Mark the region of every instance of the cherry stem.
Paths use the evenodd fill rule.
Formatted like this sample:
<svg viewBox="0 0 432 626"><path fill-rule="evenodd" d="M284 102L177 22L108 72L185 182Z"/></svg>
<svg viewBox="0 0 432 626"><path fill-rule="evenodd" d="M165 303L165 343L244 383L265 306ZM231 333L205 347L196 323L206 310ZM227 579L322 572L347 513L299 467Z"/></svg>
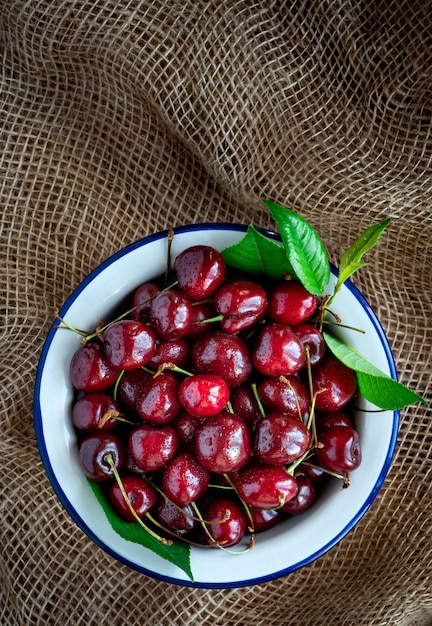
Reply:
<svg viewBox="0 0 432 626"><path fill-rule="evenodd" d="M223 321L224 317L223 315L218 315L211 318L209 318L202 320L198 320L193 322L193 325L199 325L203 324L216 322Z"/></svg>
<svg viewBox="0 0 432 626"><path fill-rule="evenodd" d="M146 517L157 527L178 540L197 547L202 548L213 548L213 546L208 544L203 544L189 539L189 538L179 535L173 531L168 528L164 526L158 521L147 511Z"/></svg>
<svg viewBox="0 0 432 626"><path fill-rule="evenodd" d="M294 476L295 471L299 465L305 461L311 454L313 454L314 449L315 448L311 447L306 450L304 454L298 458L291 464L286 469L287 473L292 476Z"/></svg>
<svg viewBox="0 0 432 626"><path fill-rule="evenodd" d="M293 394L295 398L296 406L298 413L300 422L301 420L302 422L302 414L301 410L298 396L294 389L294 388L291 382L284 376L280 376L279 380L283 383L287 384L293 393ZM310 347L306 346L307 350L307 352L309 352L309 348Z"/></svg>
<svg viewBox="0 0 432 626"><path fill-rule="evenodd" d="M366 331L363 329L344 324L339 321L332 321L327 319L323 319L321 320L316 320L318 321L320 325L320 329L318 330L322 331L322 326L325 324L339 327L344 328L358 332L364 335ZM329 310L327 311L332 314L336 319L340 319L333 313Z"/></svg>
<svg viewBox="0 0 432 626"><path fill-rule="evenodd" d="M234 484L228 475L229 474L223 474L224 478L236 493L242 504L245 510L249 520L250 524L248 528L249 531L253 534L255 529L254 528L254 523L250 508L246 502L241 498Z"/></svg>
<svg viewBox="0 0 432 626"><path fill-rule="evenodd" d="M188 376L193 376L193 373L187 371L171 362L166 362L161 364L156 372L153 372L153 377L155 378L160 375L163 371L168 370ZM146 370L149 372L152 370Z"/></svg>
<svg viewBox="0 0 432 626"><path fill-rule="evenodd" d="M132 506L127 494L124 488L121 478L115 465L114 459L110 453L105 456L105 461L109 464L113 472L116 481L124 499L131 513L136 520L142 528L148 532L152 537L167 546L172 545L172 541L160 536L146 525L143 521L138 515Z"/></svg>
<svg viewBox="0 0 432 626"><path fill-rule="evenodd" d="M72 331L80 335L85 338L88 334L87 332L76 328L71 325L59 315L59 311L57 308L55 311L56 320L57 319L60 321L62 325L56 325L57 330L58 329L67 329Z"/></svg>
<svg viewBox="0 0 432 626"><path fill-rule="evenodd" d="M127 419L120 412L115 409L108 409L104 414L98 424L99 429L103 428L107 422L111 419L115 419L115 420L135 426L137 425L137 423Z"/></svg>
<svg viewBox="0 0 432 626"><path fill-rule="evenodd" d="M113 397L117 402L118 389L120 382L125 372L125 370L121 370L116 380L113 391Z"/></svg>
<svg viewBox="0 0 432 626"><path fill-rule="evenodd" d="M187 512L184 508L176 503L167 496L164 491L160 488L150 479L144 474L143 479L145 480L154 488L156 492L160 495L177 509L188 518L199 522L203 521L202 517L196 517ZM207 523L221 523L227 520L221 520L221 522L204 522Z"/></svg>
<svg viewBox="0 0 432 626"><path fill-rule="evenodd" d="M259 396L256 383L252 383L251 386L252 391L257 402L260 413L262 417L266 417L266 412Z"/></svg>
<svg viewBox="0 0 432 626"><path fill-rule="evenodd" d="M210 547L217 547L222 550L228 553L236 555L243 554L248 551L252 548L254 544L253 537L252 537L249 545L245 549L241 550L231 550L225 547L222 542L216 541L212 535L207 527L208 522L203 519L199 510L195 503L191 503L197 515L200 519L203 529L205 533L211 541ZM221 522L226 521L230 518L229 512L228 510L224 520L221 520ZM213 524L218 522L210 522Z"/></svg>
<svg viewBox="0 0 432 626"><path fill-rule="evenodd" d="M172 245L174 238L174 232L172 228L169 228L167 238L167 255L165 273L165 286L167 286L169 275L171 264L171 251Z"/></svg>
<svg viewBox="0 0 432 626"><path fill-rule="evenodd" d="M120 321L128 316L134 311L145 304L152 301L159 293L168 291L178 285L178 281L174 281L174 282L164 288L162 291L155 294L144 301L140 302L135 306L129 309L123 313L113 320L102 326L99 326L95 332L90 334L85 334L82 340L84 343L94 338L99 337L112 325L117 322Z"/></svg>
<svg viewBox="0 0 432 626"><path fill-rule="evenodd" d="M304 463L308 466L315 469L318 469L338 479L343 481L343 488L345 488L349 487L350 483L349 476L348 474L337 473L327 469L320 465L315 465L309 462L305 461Z"/></svg>

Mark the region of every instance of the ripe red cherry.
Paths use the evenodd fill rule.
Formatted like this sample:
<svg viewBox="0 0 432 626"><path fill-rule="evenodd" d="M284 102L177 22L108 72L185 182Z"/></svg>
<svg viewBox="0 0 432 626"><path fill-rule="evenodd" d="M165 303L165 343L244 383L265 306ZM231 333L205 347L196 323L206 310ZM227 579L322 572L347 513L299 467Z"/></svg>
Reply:
<svg viewBox="0 0 432 626"><path fill-rule="evenodd" d="M319 436L319 445L315 452L317 458L319 462L324 468L337 473L348 473L359 467L362 459L361 447L358 434L355 429L345 426L334 426L323 431Z"/></svg>
<svg viewBox="0 0 432 626"><path fill-rule="evenodd" d="M216 542L224 547L234 546L240 542L244 537L246 526L244 517L239 507L234 501L227 498L219 498L210 503L204 511L203 517L208 523L207 527L211 535L212 539L205 534L206 543L212 544Z"/></svg>
<svg viewBox="0 0 432 626"><path fill-rule="evenodd" d="M134 428L129 435L128 442L128 449L132 458L136 465L146 472L153 472L162 469L173 458L177 451L178 445L178 438L174 429L169 425L158 427L148 424L143 424Z"/></svg>
<svg viewBox="0 0 432 626"><path fill-rule="evenodd" d="M163 291L152 300L150 312L152 326L157 336L163 340L170 340L185 336L189 331L192 325L192 305L190 299L184 294L177 290Z"/></svg>
<svg viewBox="0 0 432 626"><path fill-rule="evenodd" d="M181 410L170 424L175 430L177 434L180 447L186 451L195 451L194 442L196 430L201 420L191 415L185 410Z"/></svg>
<svg viewBox="0 0 432 626"><path fill-rule="evenodd" d="M165 497L161 496L158 496L156 503L152 510L152 515L162 526L180 537L192 531L197 524L194 518L194 511L191 505L187 505L183 507L178 506Z"/></svg>
<svg viewBox="0 0 432 626"><path fill-rule="evenodd" d="M180 384L177 378L169 372L163 372L160 374L150 378L145 382L137 394L136 403L136 411L142 419L153 424L165 424L173 420L182 408L178 395L179 386Z"/></svg>
<svg viewBox="0 0 432 626"><path fill-rule="evenodd" d="M130 315L131 319L141 321L147 323L150 321L150 313L151 301L162 289L155 283L151 282L147 282L140 285L134 292L132 298L132 307L133 309Z"/></svg>
<svg viewBox="0 0 432 626"><path fill-rule="evenodd" d="M329 355L313 369L313 391L316 396L316 410L322 412L331 412L336 411L342 408L352 399L356 392L357 388L357 381L355 372L346 366L333 355Z"/></svg>
<svg viewBox="0 0 432 626"><path fill-rule="evenodd" d="M299 372L306 365L306 358L303 346L298 338L289 326L282 324L268 324L260 331L251 355L252 365L261 373L267 376L285 376Z"/></svg>
<svg viewBox="0 0 432 626"><path fill-rule="evenodd" d="M262 532L271 528L277 525L285 517L282 509L255 509L251 508L250 513L252 517L253 523L253 528L255 533Z"/></svg>
<svg viewBox="0 0 432 626"><path fill-rule="evenodd" d="M209 321L218 316L210 301L206 300L201 302L193 302L192 309L192 325L186 336L190 339L194 339L199 336L218 327L218 321Z"/></svg>
<svg viewBox="0 0 432 626"><path fill-rule="evenodd" d="M138 321L130 320L121 320L110 325L104 333L104 348L107 359L112 366L122 370L131 370L146 365L154 354L156 346L156 338L152 328L148 325Z"/></svg>
<svg viewBox="0 0 432 626"><path fill-rule="evenodd" d="M298 489L297 494L284 505L282 510L292 515L296 515L302 513L311 507L315 500L316 494L313 483L307 476L298 476L296 480L297 480Z"/></svg>
<svg viewBox="0 0 432 626"><path fill-rule="evenodd" d="M239 495L245 503L251 507L266 509L274 509L282 506L289 500L295 496L298 488L296 480L286 472L284 468L280 466L258 463L254 463L239 470L235 477L235 484Z"/></svg>
<svg viewBox="0 0 432 626"><path fill-rule="evenodd" d="M156 371L163 363L171 363L179 367L185 367L188 361L190 350L190 343L184 336L179 338L166 341L157 339L155 353L148 363L148 367Z"/></svg>
<svg viewBox="0 0 432 626"><path fill-rule="evenodd" d="M124 475L121 479L123 488L134 511L141 518L153 507L156 501L156 493L153 487L146 481L134 475ZM135 522L136 520L127 503L117 482L114 482L109 491L108 496L111 504L118 515L127 522Z"/></svg>
<svg viewBox="0 0 432 626"><path fill-rule="evenodd" d="M226 333L220 330L214 330L204 334L196 339L191 350L191 358L194 369L199 373L210 373L218 375L222 377L230 388L238 386L246 382L251 373L252 369L248 348L246 344L240 337Z"/></svg>
<svg viewBox="0 0 432 626"><path fill-rule="evenodd" d="M119 422L114 418L120 415L120 409L119 404L115 401L111 395L103 392L95 392L86 394L77 400L72 409L72 422L76 428L84 432L96 432L99 430L111 430L117 426Z"/></svg>
<svg viewBox="0 0 432 626"><path fill-rule="evenodd" d="M303 323L292 328L292 329L299 339L304 347L308 346L309 356L309 361L312 367L321 362L326 352L325 343L322 333L315 327L311 324Z"/></svg>
<svg viewBox="0 0 432 626"><path fill-rule="evenodd" d="M291 463L297 459L305 453L309 446L311 441L311 435L309 431L299 419L291 417L281 412L273 412L258 421L255 430L252 449L256 457L261 461L268 464L277 465L282 465Z"/></svg>
<svg viewBox="0 0 432 626"><path fill-rule="evenodd" d="M205 493L208 487L209 481L209 473L201 466L193 455L189 453L181 453L171 460L163 472L162 479L162 484L164 492L169 499L178 505L183 506L195 501Z"/></svg>
<svg viewBox="0 0 432 626"><path fill-rule="evenodd" d="M315 420L316 428L319 433L323 432L326 429L335 426L346 426L353 427L352 421L348 415L344 410L342 410L329 413L317 413L315 416Z"/></svg>
<svg viewBox="0 0 432 626"><path fill-rule="evenodd" d="M253 325L263 317L267 307L267 295L263 288L259 285L251 281L241 280L226 283L219 288L213 296L212 300L213 306L217 313L221 314L224 318L221 322L221 329L226 332L234 334Z"/></svg>
<svg viewBox="0 0 432 626"><path fill-rule="evenodd" d="M225 274L225 264L221 253L212 247L204 245L196 245L188 248L180 253L175 259L174 266L178 281L178 286L179 290L186 294L190 300L195 301L201 300L207 298L222 284Z"/></svg>
<svg viewBox="0 0 432 626"><path fill-rule="evenodd" d="M134 370L124 371L120 379L117 390L117 398L122 407L130 411L135 411L136 407L136 401L138 393L146 381L150 379L151 375L143 369L139 368Z"/></svg>
<svg viewBox="0 0 432 626"><path fill-rule="evenodd" d="M250 432L252 433L258 420L260 419L261 415L260 408L250 384L246 383L231 390L230 399L231 405L234 412L237 415L245 422Z"/></svg>
<svg viewBox="0 0 432 626"><path fill-rule="evenodd" d="M94 342L89 342L79 347L72 357L70 365L70 376L72 384L77 390L85 392L102 391L107 389L114 384L119 373L118 369L110 364L107 359L101 344Z"/></svg>
<svg viewBox="0 0 432 626"><path fill-rule="evenodd" d="M310 403L310 395L307 386L297 377L292 375L284 377L264 377L258 386L258 394L264 406L271 411L281 411L293 417L302 418L307 414Z"/></svg>
<svg viewBox="0 0 432 626"><path fill-rule="evenodd" d="M330 475L323 468L318 465L314 463L313 457L311 462L305 462L301 463L298 467L298 472L304 474L313 484L318 486L327 481Z"/></svg>
<svg viewBox="0 0 432 626"><path fill-rule="evenodd" d="M306 290L300 282L293 280L288 281L280 281L269 295L268 302L267 316L271 321L288 325L293 326L305 321L314 313L317 306L317 298Z"/></svg>
<svg viewBox="0 0 432 626"><path fill-rule="evenodd" d="M250 457L250 444L248 431L244 422L237 416L224 411L218 415L206 419L197 429L195 437L195 445L197 458L201 465L211 472L218 473L233 472L246 464Z"/></svg>
<svg viewBox="0 0 432 626"><path fill-rule="evenodd" d="M228 401L230 394L229 388L223 379L219 376L212 374L197 374L186 378L180 383L178 395L181 404L188 413L196 417L207 417L220 413L225 407Z"/></svg>
<svg viewBox="0 0 432 626"><path fill-rule="evenodd" d="M103 431L96 433L91 433L82 441L79 450L79 459L81 467L85 475L97 482L110 480L114 475L113 470L107 458L110 457L118 471L122 467L124 460L124 447L120 438L111 432Z"/></svg>

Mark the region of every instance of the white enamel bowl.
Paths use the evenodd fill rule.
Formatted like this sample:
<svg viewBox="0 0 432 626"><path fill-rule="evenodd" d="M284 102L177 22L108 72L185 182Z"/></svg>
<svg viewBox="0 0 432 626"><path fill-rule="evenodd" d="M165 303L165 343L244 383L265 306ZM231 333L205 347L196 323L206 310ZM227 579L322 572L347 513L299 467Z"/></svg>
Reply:
<svg viewBox="0 0 432 626"><path fill-rule="evenodd" d="M72 332L57 329L54 321L41 353L36 379L34 403L36 437L43 464L57 496L76 524L100 547L115 558L142 573L172 583L189 586L212 588L238 587L256 584L279 578L309 564L329 550L352 530L373 503L389 470L396 443L399 419L398 410L378 413L359 411L355 421L361 440L363 458L361 466L351 474L351 486L341 491L339 481L331 479L325 492L309 511L299 516L294 516L276 527L256 536L256 546L249 552L240 556L228 554L220 550L191 549L191 567L194 577L193 583L183 571L143 547L123 539L113 531L79 466L77 442L70 416L74 394L69 378L69 362L79 343L79 336ZM161 232L136 242L115 254L100 265L81 283L66 301L59 314L74 327L94 329L99 319L107 319L117 304L142 282L163 274L167 256L167 232ZM365 299L349 280L334 302L333 310L341 316L345 323L364 330L365 334L341 329L340 334L367 359L393 378L397 377L393 356L380 322ZM246 232L245 226L230 224L203 224L176 229L172 250L173 259L182 249L197 244L206 244L221 249L240 240ZM364 400L362 409L375 409Z"/></svg>

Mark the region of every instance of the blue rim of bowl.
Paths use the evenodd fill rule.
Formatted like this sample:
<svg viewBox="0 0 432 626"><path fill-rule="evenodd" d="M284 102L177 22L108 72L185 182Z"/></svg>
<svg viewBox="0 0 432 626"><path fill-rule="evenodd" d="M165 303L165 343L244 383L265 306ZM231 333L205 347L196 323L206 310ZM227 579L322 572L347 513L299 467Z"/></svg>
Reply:
<svg viewBox="0 0 432 626"><path fill-rule="evenodd" d="M47 355L56 332L56 323L54 320L41 350L36 374L34 394L34 426L39 453L47 475L52 486L61 503L75 523L93 542L118 561L143 574L161 581L186 587L217 589L251 586L275 580L288 575L312 563L326 553L344 538L357 524L372 505L389 471L395 450L399 427L400 411L394 409L392 432L386 456L374 486L356 514L341 531L319 550L306 558L284 569L256 578L237 581L216 583L201 581L190 581L167 576L153 571L130 561L105 544L84 521L68 499L60 485L53 470L44 440L40 396L41 381ZM168 229L137 240L110 256L87 275L66 300L59 312L60 317L64 317L72 304L91 281L110 265L130 252L147 244L167 237ZM360 303L373 325L385 352L391 376L394 380L398 379L394 357L382 326L373 309L363 295L351 281L347 280L344 284ZM172 230L177 234L206 230L228 230L246 233L247 225L214 222L176 227ZM260 229L264 234L280 241L278 234L268 230ZM338 273L332 265L332 273Z"/></svg>

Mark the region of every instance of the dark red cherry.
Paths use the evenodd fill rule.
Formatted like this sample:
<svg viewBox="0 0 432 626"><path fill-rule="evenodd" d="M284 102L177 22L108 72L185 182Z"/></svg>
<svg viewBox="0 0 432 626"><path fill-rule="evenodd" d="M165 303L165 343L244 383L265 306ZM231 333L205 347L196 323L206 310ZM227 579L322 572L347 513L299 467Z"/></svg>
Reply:
<svg viewBox="0 0 432 626"><path fill-rule="evenodd" d="M218 415L208 418L198 426L195 437L195 445L197 458L201 465L211 472L216 473L222 473L233 472L246 464L250 457L250 447L249 434L245 423L237 416L224 411Z"/></svg>
<svg viewBox="0 0 432 626"><path fill-rule="evenodd" d="M134 475L123 475L121 478L122 485L131 506L139 518L142 518L154 505L156 501L156 494L155 490L150 483ZM109 500L114 509L119 516L126 521L135 523L136 519L129 507L117 482L114 482L111 486L108 494Z"/></svg>
<svg viewBox="0 0 432 626"><path fill-rule="evenodd" d="M258 421L255 430L252 448L255 455L259 460L265 463L275 465L282 465L291 463L299 458L308 450L311 440L311 435L309 431L299 419L291 417L281 412L272 412Z"/></svg>
<svg viewBox="0 0 432 626"><path fill-rule="evenodd" d="M159 495L155 506L153 507L152 512L153 517L166 529L176 534L181 537L194 529L197 524L194 518L194 511L191 505L187 505L183 507L178 506L165 497Z"/></svg>
<svg viewBox="0 0 432 626"><path fill-rule="evenodd" d="M183 506L195 501L205 493L208 487L209 481L209 475L206 469L201 466L193 455L189 453L181 453L171 460L163 472L162 477L162 485L164 492L169 499L178 505Z"/></svg>
<svg viewBox="0 0 432 626"><path fill-rule="evenodd" d="M259 372L266 376L287 376L298 372L306 365L306 358L303 346L298 338L289 326L275 323L264 326L260 332L257 339L251 355L252 364Z"/></svg>
<svg viewBox="0 0 432 626"><path fill-rule="evenodd" d="M319 445L315 452L316 457L321 465L325 468L333 472L345 474L350 472L359 467L362 459L360 440L356 430L346 426L334 426L323 431L319 436Z"/></svg>
<svg viewBox="0 0 432 626"><path fill-rule="evenodd" d="M305 476L299 476L295 479L297 480L298 490L296 495L283 505L283 511L292 515L296 515L302 513L311 507L315 500L315 489L312 481Z"/></svg>
<svg viewBox="0 0 432 626"><path fill-rule="evenodd" d="M333 355L329 355L313 369L313 391L316 396L316 410L322 412L331 412L336 411L342 408L352 399L356 392L357 388L357 381L355 372L346 366Z"/></svg>
<svg viewBox="0 0 432 626"><path fill-rule="evenodd" d="M259 533L274 527L286 517L283 513L282 509L256 509L250 508L250 513L252 517L253 523L253 528L255 533Z"/></svg>
<svg viewBox="0 0 432 626"><path fill-rule="evenodd" d="M179 337L179 338L166 341L158 339L156 342L156 349L154 354L147 365L149 369L157 370L163 363L171 363L181 368L185 367L188 362L190 350L190 342L184 337Z"/></svg>
<svg viewBox="0 0 432 626"><path fill-rule="evenodd" d="M234 413L240 417L246 424L250 432L252 433L258 420L261 418L261 411L251 386L248 382L231 390L230 399L231 405Z"/></svg>
<svg viewBox="0 0 432 626"><path fill-rule="evenodd" d="M75 427L84 432L95 432L99 430L111 430L119 424L116 417L120 416L120 409L119 404L115 401L111 395L103 392L92 392L84 395L76 401L72 409L72 421Z"/></svg>
<svg viewBox="0 0 432 626"><path fill-rule="evenodd" d="M309 352L309 359L311 366L313 366L322 361L326 352L325 343L322 333L315 327L311 324L303 323L291 328L300 340L305 349L307 348Z"/></svg>
<svg viewBox="0 0 432 626"><path fill-rule="evenodd" d="M252 369L248 348L246 344L240 337L226 333L220 330L214 330L204 334L196 339L191 350L191 358L194 369L199 373L210 373L215 374L223 378L229 387L236 387L246 382L251 373Z"/></svg>
<svg viewBox="0 0 432 626"><path fill-rule="evenodd" d="M162 469L173 458L177 451L178 445L178 438L174 429L169 425L158 427L148 424L143 424L134 428L131 432L128 439L128 449L135 464L145 472L153 472Z"/></svg>
<svg viewBox="0 0 432 626"><path fill-rule="evenodd" d="M296 376L289 375L285 377L266 377L262 379L258 385L258 394L264 406L270 411L281 411L291 416L301 419L307 414L310 404L310 395L307 386Z"/></svg>
<svg viewBox="0 0 432 626"><path fill-rule="evenodd" d="M156 339L155 334L150 326L139 321L131 320L121 320L110 325L104 333L104 349L108 362L114 367L121 370L131 370L146 365L154 354L156 347Z"/></svg>
<svg viewBox="0 0 432 626"><path fill-rule="evenodd" d="M70 368L70 376L72 384L77 390L85 392L102 391L107 389L114 384L120 371L108 362L103 348L101 344L94 342L89 342L80 346L71 359Z"/></svg>
<svg viewBox="0 0 432 626"><path fill-rule="evenodd" d="M207 528L212 538L205 534L204 536L207 543L211 544L216 542L224 547L234 546L240 542L244 537L246 526L244 517L239 507L234 501L227 498L217 498L204 509L203 516L207 523Z"/></svg>
<svg viewBox="0 0 432 626"><path fill-rule="evenodd" d="M201 421L201 418L194 417L184 410L181 410L170 424L175 430L177 434L180 446L185 450L195 451L194 442L196 430Z"/></svg>
<svg viewBox="0 0 432 626"><path fill-rule="evenodd" d="M186 336L190 339L194 339L199 336L211 330L218 328L218 321L213 320L218 316L210 301L206 300L201 302L193 302L192 311L192 325Z"/></svg>
<svg viewBox="0 0 432 626"><path fill-rule="evenodd" d="M299 465L297 469L298 474L302 474L306 476L314 485L318 486L327 481L330 475L321 467L317 464L318 462L312 457L310 457L307 462L304 462Z"/></svg>
<svg viewBox="0 0 432 626"><path fill-rule="evenodd" d="M352 421L348 415L344 410L342 410L329 413L316 413L315 418L316 429L320 433L328 428L335 426L344 426L353 427Z"/></svg>
<svg viewBox="0 0 432 626"><path fill-rule="evenodd" d="M222 284L225 274L225 264L221 253L212 247L204 245L196 245L188 248L181 252L175 259L174 266L178 281L178 286L179 290L186 294L190 300L195 301L201 300L207 298Z"/></svg>
<svg viewBox="0 0 432 626"><path fill-rule="evenodd" d="M285 324L292 326L299 324L303 322L313 315L317 306L317 298L306 290L300 282L293 280L286 281L282 280L276 286L269 295L268 302L267 316L273 322Z"/></svg>
<svg viewBox="0 0 432 626"><path fill-rule="evenodd" d="M167 291L163 291L152 300L150 313L151 317L151 323L158 337L163 340L170 340L185 336L191 328L192 324L192 305L190 300L185 294L175 289Z"/></svg>
<svg viewBox="0 0 432 626"><path fill-rule="evenodd" d="M190 414L196 417L207 417L220 413L225 407L229 399L230 393L229 389L225 381L221 377L214 374L197 374L186 378L180 383L178 397L183 408Z"/></svg>
<svg viewBox="0 0 432 626"><path fill-rule="evenodd" d="M150 378L145 382L137 394L136 403L136 411L142 419L153 424L165 424L173 420L182 408L178 395L180 382L174 375L169 372L163 372L160 374Z"/></svg>
<svg viewBox="0 0 432 626"><path fill-rule="evenodd" d="M150 380L151 374L140 368L134 370L124 371L120 379L117 390L117 398L122 407L130 411L136 411L136 402L137 396L146 381Z"/></svg>
<svg viewBox="0 0 432 626"><path fill-rule="evenodd" d="M298 488L296 480L286 472L284 468L280 466L264 464L256 462L249 465L241 469L236 473L235 480L235 485L239 495L245 503L251 507L261 509L274 509L282 506L289 500L295 496Z"/></svg>
<svg viewBox="0 0 432 626"><path fill-rule="evenodd" d="M150 321L150 309L152 300L162 289L155 283L151 282L147 282L140 285L134 292L132 298L132 307L133 309L130 315L131 319L141 321L147 323Z"/></svg>
<svg viewBox="0 0 432 626"><path fill-rule="evenodd" d="M112 467L108 460L109 456L112 460L117 470L121 469L124 459L124 449L123 444L120 438L111 432L104 431L96 433L91 433L82 441L79 450L79 459L81 467L85 475L97 482L106 481L112 479L114 475Z"/></svg>
<svg viewBox="0 0 432 626"><path fill-rule="evenodd" d="M261 319L266 311L267 303L267 295L263 288L259 285L251 281L243 280L239 281L229 282L221 286L213 296L212 300L213 306L217 313L221 314L224 318L221 322L221 329L226 332L234 334L251 326Z"/></svg>

